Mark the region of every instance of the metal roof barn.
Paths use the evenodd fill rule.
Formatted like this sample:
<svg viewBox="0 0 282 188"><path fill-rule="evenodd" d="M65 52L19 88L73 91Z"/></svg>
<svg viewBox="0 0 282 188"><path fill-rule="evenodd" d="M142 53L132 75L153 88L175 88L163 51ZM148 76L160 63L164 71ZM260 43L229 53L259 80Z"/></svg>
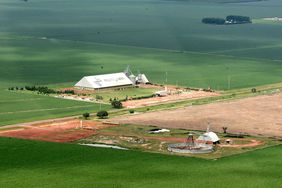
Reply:
<svg viewBox="0 0 282 188"><path fill-rule="evenodd" d="M128 86L133 85L132 81L127 77L125 73L121 72L123 73L104 74L103 75L87 76L83 77L80 81L75 84L75 87L90 89L99 89L115 87Z"/></svg>

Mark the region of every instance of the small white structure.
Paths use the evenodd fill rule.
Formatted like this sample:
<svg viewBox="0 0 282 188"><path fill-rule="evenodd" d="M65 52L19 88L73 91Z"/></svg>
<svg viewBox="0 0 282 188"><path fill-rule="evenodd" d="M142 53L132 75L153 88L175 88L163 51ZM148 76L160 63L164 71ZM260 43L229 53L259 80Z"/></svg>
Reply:
<svg viewBox="0 0 282 188"><path fill-rule="evenodd" d="M163 90L155 92L155 95L159 97L163 97L168 95L168 92L166 90Z"/></svg>
<svg viewBox="0 0 282 188"><path fill-rule="evenodd" d="M155 129L157 130L153 130L149 131L149 133L154 134L161 133L170 132L170 130L166 129Z"/></svg>
<svg viewBox="0 0 282 188"><path fill-rule="evenodd" d="M132 74L127 77L132 81L132 82L135 86L136 82L136 76Z"/></svg>
<svg viewBox="0 0 282 188"><path fill-rule="evenodd" d="M211 132L207 132L202 135L198 137L197 141L202 142L208 143L212 143L214 144L219 143L220 139L219 138L216 134L217 133Z"/></svg>
<svg viewBox="0 0 282 188"><path fill-rule="evenodd" d="M75 84L75 87L77 87L81 89L99 89L110 88L119 87L132 86L134 83L129 79L125 73L121 72L122 73L104 74L103 75L87 76L83 77L80 81Z"/></svg>
<svg viewBox="0 0 282 188"><path fill-rule="evenodd" d="M136 81L137 83L146 84L150 83L145 74L138 74L137 78L136 76Z"/></svg>
<svg viewBox="0 0 282 188"><path fill-rule="evenodd" d="M155 95L159 97L163 97L168 95L168 91L166 86L164 90L157 91L156 90Z"/></svg>

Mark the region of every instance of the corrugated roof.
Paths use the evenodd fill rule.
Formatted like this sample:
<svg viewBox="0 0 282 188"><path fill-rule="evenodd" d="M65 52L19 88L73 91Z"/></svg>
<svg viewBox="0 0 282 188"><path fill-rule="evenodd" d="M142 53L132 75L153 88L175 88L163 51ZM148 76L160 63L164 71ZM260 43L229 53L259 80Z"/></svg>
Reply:
<svg viewBox="0 0 282 188"><path fill-rule="evenodd" d="M77 87L89 88L98 89L112 87L116 87L120 86L131 85L133 84L131 80L127 77L125 73L121 72L123 73L104 74L103 75L87 76L83 77L79 82L74 85Z"/></svg>

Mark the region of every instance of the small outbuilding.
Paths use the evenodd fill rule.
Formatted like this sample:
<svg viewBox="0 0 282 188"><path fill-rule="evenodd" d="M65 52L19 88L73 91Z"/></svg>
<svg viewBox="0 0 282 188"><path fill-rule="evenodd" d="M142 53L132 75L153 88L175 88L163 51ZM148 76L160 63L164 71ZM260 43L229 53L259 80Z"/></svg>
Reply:
<svg viewBox="0 0 282 188"><path fill-rule="evenodd" d="M216 133L212 132L207 132L202 135L198 137L197 141L202 142L213 144L218 144L220 143L220 139L217 135Z"/></svg>
<svg viewBox="0 0 282 188"><path fill-rule="evenodd" d="M136 83L141 84L146 84L150 83L148 79L145 74L138 74L138 76L136 78Z"/></svg>

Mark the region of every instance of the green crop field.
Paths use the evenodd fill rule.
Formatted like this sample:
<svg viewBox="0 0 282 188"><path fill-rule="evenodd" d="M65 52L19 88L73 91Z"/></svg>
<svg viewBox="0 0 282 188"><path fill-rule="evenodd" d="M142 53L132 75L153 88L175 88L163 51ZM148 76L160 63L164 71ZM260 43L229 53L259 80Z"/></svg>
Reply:
<svg viewBox="0 0 282 188"><path fill-rule="evenodd" d="M44 97L39 100L32 100L36 96L5 91L8 87L30 85L71 86L83 76L88 75L108 73L121 71L129 64L135 73L139 71L146 73L151 81L164 84L166 72L169 84L206 88L210 85L213 89L224 90L228 88L228 78L231 82L231 89L235 89L282 82L282 57L280 52L282 43L282 24L270 24L258 21L253 24L225 26L206 25L201 23L202 17L224 17L230 14L246 15L258 20L265 17L280 17L282 2L277 0L241 3L227 0L175 1L171 0L83 0L79 1L71 0L30 0L26 2L18 0L1 0L0 5L0 101L5 101L1 105L1 125L24 121L77 114L87 111L97 110L97 104L90 108L88 103L68 101ZM23 101L19 103L18 98Z"/></svg>
<svg viewBox="0 0 282 188"><path fill-rule="evenodd" d="M163 50L110 45L91 43L56 40L28 39L10 39L6 40L2 40L1 51L5 52L0 58L2 66L0 69L2 73L0 76L0 84L7 87L14 86L23 86L26 84L53 84L64 83L71 86L85 75L101 74L122 71L127 65L131 65L133 71L140 71L146 73L152 82L165 83L166 71L167 73L168 83L177 84L184 86L205 87L210 86L215 89L226 89L228 85L226 79L230 76L232 80L232 88L241 88L273 83L282 81L281 75L282 69L282 64L278 61L254 59L246 59L238 57L234 57L202 53L186 52L184 53L171 50ZM33 46L41 46L37 50Z"/></svg>
<svg viewBox="0 0 282 188"><path fill-rule="evenodd" d="M0 186L6 188L23 187L105 187L164 187L204 187L208 186L220 188L230 187L231 188L263 188L268 187L277 188L281 186L281 164L282 146L273 147L226 158L222 158L217 160L207 160L195 158L180 157L146 153L134 151L124 151L94 148L69 144L63 144L28 141L5 138L0 138Z"/></svg>
<svg viewBox="0 0 282 188"><path fill-rule="evenodd" d="M38 120L76 115L80 115L85 112L96 112L100 109L100 105L94 103L73 101L69 100L58 99L50 97L32 94L21 93L2 91L0 94L0 126L4 125L17 123L28 122ZM110 109L110 105L101 105L101 109Z"/></svg>
<svg viewBox="0 0 282 188"><path fill-rule="evenodd" d="M84 0L80 1L72 0L60 0L56 1L52 0L31 0L27 3L17 0L2 0L0 5L0 23L5 26L0 28L0 32L22 36L43 37L76 41L81 41L105 43L120 45L137 46L165 49L172 49L184 51L205 52L211 52L221 50L257 47L267 45L281 44L282 40L281 35L282 25L264 24L255 24L220 26L208 25L200 23L203 17L224 17L231 14L245 15L255 19L280 16L282 4L281 0L271 0L259 2L241 3L210 3L213 2L228 2L228 0L202 0L199 4L198 1L172 0ZM241 1L239 0L232 0L231 2Z"/></svg>

